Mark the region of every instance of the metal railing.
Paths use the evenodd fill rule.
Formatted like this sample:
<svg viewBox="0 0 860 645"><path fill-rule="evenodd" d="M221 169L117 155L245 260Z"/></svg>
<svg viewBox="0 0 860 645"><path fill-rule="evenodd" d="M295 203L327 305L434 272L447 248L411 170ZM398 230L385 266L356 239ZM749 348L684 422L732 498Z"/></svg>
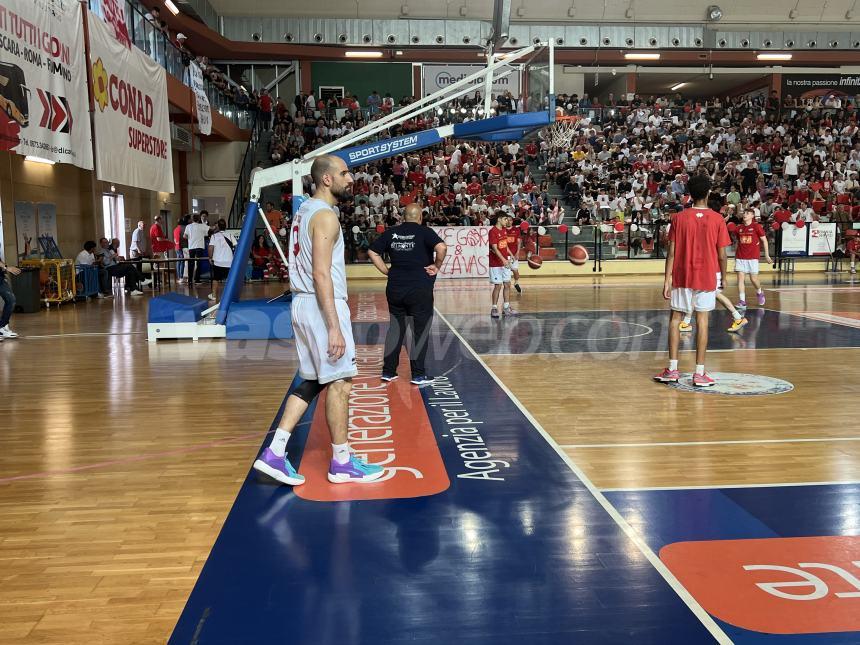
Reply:
<svg viewBox="0 0 860 645"><path fill-rule="evenodd" d="M259 137L259 132L256 126L256 113L254 119L249 126L252 134L241 163L228 219L228 227L237 228L241 226L241 221L245 211L249 196L250 186L250 178L254 165L255 154Z"/></svg>
<svg viewBox="0 0 860 645"><path fill-rule="evenodd" d="M146 8L132 0L124 0L126 25L131 42L163 67L169 73L186 85L190 85L190 80L187 63L194 56L189 53L183 54L170 40L166 34L156 28L146 16ZM204 77L204 84L211 108L241 128L250 128L254 118L254 111L237 105L215 85ZM104 17L101 0L89 0L89 9L100 17Z"/></svg>

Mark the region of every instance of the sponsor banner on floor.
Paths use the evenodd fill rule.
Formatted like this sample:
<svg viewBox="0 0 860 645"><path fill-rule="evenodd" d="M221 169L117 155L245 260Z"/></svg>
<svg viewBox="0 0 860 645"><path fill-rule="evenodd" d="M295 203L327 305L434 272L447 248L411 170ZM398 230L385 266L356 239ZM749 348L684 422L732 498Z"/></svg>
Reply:
<svg viewBox="0 0 860 645"><path fill-rule="evenodd" d="M441 226L432 228L448 246L447 254L438 275L441 278L489 278L489 252L488 235L489 227L483 226Z"/></svg>
<svg viewBox="0 0 860 645"><path fill-rule="evenodd" d="M172 193L174 189L165 69L136 48L128 48L114 38L113 31L94 14L90 14L89 26L92 72L93 97L95 104L96 166L98 179L151 190Z"/></svg>
<svg viewBox="0 0 860 645"><path fill-rule="evenodd" d="M91 169L93 165L90 127L86 86L86 76L81 9L79 2L55 3L27 2L23 0L1 0L0 5L0 115L0 149Z"/></svg>
<svg viewBox="0 0 860 645"><path fill-rule="evenodd" d="M356 357L359 373L353 378L349 401L348 439L352 450L369 463L386 467L385 475L378 481L358 486L329 483L320 473L327 472L331 455L331 438L325 418L325 394L321 395L320 403L316 408L308 440L299 470L307 478L305 484L294 489L296 495L304 499L316 501L341 501L408 498L434 495L449 488L450 483L420 391L408 382L409 362L404 351L401 356L399 367L401 378L389 384L380 380L384 351L382 345L356 345Z"/></svg>

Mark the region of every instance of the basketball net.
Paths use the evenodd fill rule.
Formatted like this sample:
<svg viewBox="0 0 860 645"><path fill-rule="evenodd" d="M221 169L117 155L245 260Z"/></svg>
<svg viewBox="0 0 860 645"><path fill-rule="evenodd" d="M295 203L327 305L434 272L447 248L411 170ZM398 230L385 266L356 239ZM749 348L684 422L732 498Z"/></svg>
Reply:
<svg viewBox="0 0 860 645"><path fill-rule="evenodd" d="M580 117L576 116L557 116L556 121L542 131L541 135L552 147L569 147L575 134L579 128Z"/></svg>

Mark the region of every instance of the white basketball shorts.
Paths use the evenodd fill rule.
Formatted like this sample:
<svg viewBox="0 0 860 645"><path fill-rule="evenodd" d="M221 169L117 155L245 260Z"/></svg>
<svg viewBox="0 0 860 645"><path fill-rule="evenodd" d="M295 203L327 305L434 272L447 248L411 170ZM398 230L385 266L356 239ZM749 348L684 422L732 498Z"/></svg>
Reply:
<svg viewBox="0 0 860 645"><path fill-rule="evenodd" d="M496 284L511 283L512 275L511 269L504 267L489 267L489 273L490 283L495 285Z"/></svg>
<svg viewBox="0 0 860 645"><path fill-rule="evenodd" d="M316 380L323 384L357 376L356 353L351 324L350 310L346 300L334 299L341 331L346 343L345 351L342 357L335 361L328 356L328 332L324 318L314 294L294 294L291 306L292 321L299 361L299 375L305 380Z"/></svg>
<svg viewBox="0 0 860 645"><path fill-rule="evenodd" d="M755 275L759 273L759 259L736 259L734 268L735 272L742 272L746 274Z"/></svg>

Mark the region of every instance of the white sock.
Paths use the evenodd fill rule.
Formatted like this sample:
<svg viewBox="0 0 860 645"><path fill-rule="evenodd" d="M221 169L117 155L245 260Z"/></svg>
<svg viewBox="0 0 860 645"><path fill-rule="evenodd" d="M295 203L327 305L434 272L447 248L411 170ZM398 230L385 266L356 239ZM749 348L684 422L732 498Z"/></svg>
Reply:
<svg viewBox="0 0 860 645"><path fill-rule="evenodd" d="M349 443L344 443L342 444L332 444L333 458L340 464L345 464L350 460Z"/></svg>
<svg viewBox="0 0 860 645"><path fill-rule="evenodd" d="M757 289L756 291L757 295L759 295L763 294L763 289Z"/></svg>
<svg viewBox="0 0 860 645"><path fill-rule="evenodd" d="M732 315L734 320L740 320L742 317L740 313L736 310L732 313Z"/></svg>
<svg viewBox="0 0 860 645"><path fill-rule="evenodd" d="M269 447L277 457L284 457L286 452L286 446L292 433L280 428L277 428L272 441Z"/></svg>
<svg viewBox="0 0 860 645"><path fill-rule="evenodd" d="M695 373L699 375L703 375L705 370L704 365L696 365L695 369Z"/></svg>
<svg viewBox="0 0 860 645"><path fill-rule="evenodd" d="M691 324L692 317L692 313L687 313L689 314L685 314L683 321L684 324L689 325Z"/></svg>
<svg viewBox="0 0 860 645"><path fill-rule="evenodd" d="M674 360L670 360L669 363L669 369L670 371L674 371L678 369L678 360L676 359Z"/></svg>
<svg viewBox="0 0 860 645"><path fill-rule="evenodd" d="M744 301L746 300L745 293L745 289L739 287L739 299L740 301Z"/></svg>
<svg viewBox="0 0 860 645"><path fill-rule="evenodd" d="M504 302L504 309L509 309L510 307L510 306L509 302Z"/></svg>
<svg viewBox="0 0 860 645"><path fill-rule="evenodd" d="M492 309L498 309L497 303L496 305L495 302L492 306Z"/></svg>

